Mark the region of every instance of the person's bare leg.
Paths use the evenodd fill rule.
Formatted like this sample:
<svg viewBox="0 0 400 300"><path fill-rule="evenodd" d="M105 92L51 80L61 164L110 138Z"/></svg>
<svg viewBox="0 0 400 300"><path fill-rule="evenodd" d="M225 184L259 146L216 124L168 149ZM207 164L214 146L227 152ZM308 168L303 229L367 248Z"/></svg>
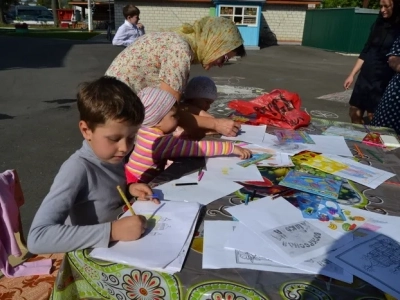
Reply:
<svg viewBox="0 0 400 300"><path fill-rule="evenodd" d="M351 123L358 124L362 124L364 123L363 120L364 111L360 109L359 108L354 106L350 106L349 110L349 114L351 121Z"/></svg>

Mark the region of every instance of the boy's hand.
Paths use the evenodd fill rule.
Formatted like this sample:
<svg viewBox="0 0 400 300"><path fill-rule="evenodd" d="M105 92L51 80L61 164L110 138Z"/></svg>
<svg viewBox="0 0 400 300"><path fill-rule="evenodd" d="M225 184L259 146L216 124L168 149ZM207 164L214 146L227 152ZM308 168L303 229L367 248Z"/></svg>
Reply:
<svg viewBox="0 0 400 300"><path fill-rule="evenodd" d="M242 159L248 159L252 157L252 152L250 150L246 149L236 146L234 146L233 154L237 155L238 156Z"/></svg>
<svg viewBox="0 0 400 300"><path fill-rule="evenodd" d="M157 204L161 203L159 201L159 200L152 197L153 193L151 189L147 184L141 183L131 183L129 187L129 193L133 196L138 198L138 200L145 201L150 201L150 200Z"/></svg>
<svg viewBox="0 0 400 300"><path fill-rule="evenodd" d="M137 26L137 28L142 29L144 27L142 23L138 23Z"/></svg>
<svg viewBox="0 0 400 300"><path fill-rule="evenodd" d="M145 217L140 215L130 216L122 218L112 223L111 226L110 241L131 241L139 239L145 231L147 227L147 221Z"/></svg>

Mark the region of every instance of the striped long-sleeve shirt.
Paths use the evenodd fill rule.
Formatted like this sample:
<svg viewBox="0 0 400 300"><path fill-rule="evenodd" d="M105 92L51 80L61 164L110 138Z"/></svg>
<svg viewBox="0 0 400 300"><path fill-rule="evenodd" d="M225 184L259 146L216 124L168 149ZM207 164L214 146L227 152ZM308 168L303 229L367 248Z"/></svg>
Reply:
<svg viewBox="0 0 400 300"><path fill-rule="evenodd" d="M164 135L159 129L153 128L141 128L137 134L135 147L126 166L126 174L128 183L137 182L141 182L148 183L163 171L167 160L172 158L183 157L208 156L228 155L232 153L234 149L234 145L230 142L214 141L193 141L184 139L170 135Z"/></svg>

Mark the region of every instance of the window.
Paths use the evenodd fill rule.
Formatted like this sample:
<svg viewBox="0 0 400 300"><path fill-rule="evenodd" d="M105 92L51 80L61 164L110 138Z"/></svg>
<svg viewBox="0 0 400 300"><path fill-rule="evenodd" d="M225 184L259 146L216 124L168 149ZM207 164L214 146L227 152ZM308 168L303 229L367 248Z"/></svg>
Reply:
<svg viewBox="0 0 400 300"><path fill-rule="evenodd" d="M257 26L258 10L259 8L255 6L220 6L219 11L219 16L224 17L230 19L237 25Z"/></svg>

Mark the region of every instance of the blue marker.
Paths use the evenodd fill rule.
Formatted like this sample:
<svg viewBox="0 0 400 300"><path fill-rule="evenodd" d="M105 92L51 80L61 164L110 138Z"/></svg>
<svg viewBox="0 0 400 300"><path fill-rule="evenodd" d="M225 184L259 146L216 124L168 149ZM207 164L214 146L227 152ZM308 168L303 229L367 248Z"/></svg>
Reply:
<svg viewBox="0 0 400 300"><path fill-rule="evenodd" d="M246 194L245 205L248 205L249 199L249 194Z"/></svg>

